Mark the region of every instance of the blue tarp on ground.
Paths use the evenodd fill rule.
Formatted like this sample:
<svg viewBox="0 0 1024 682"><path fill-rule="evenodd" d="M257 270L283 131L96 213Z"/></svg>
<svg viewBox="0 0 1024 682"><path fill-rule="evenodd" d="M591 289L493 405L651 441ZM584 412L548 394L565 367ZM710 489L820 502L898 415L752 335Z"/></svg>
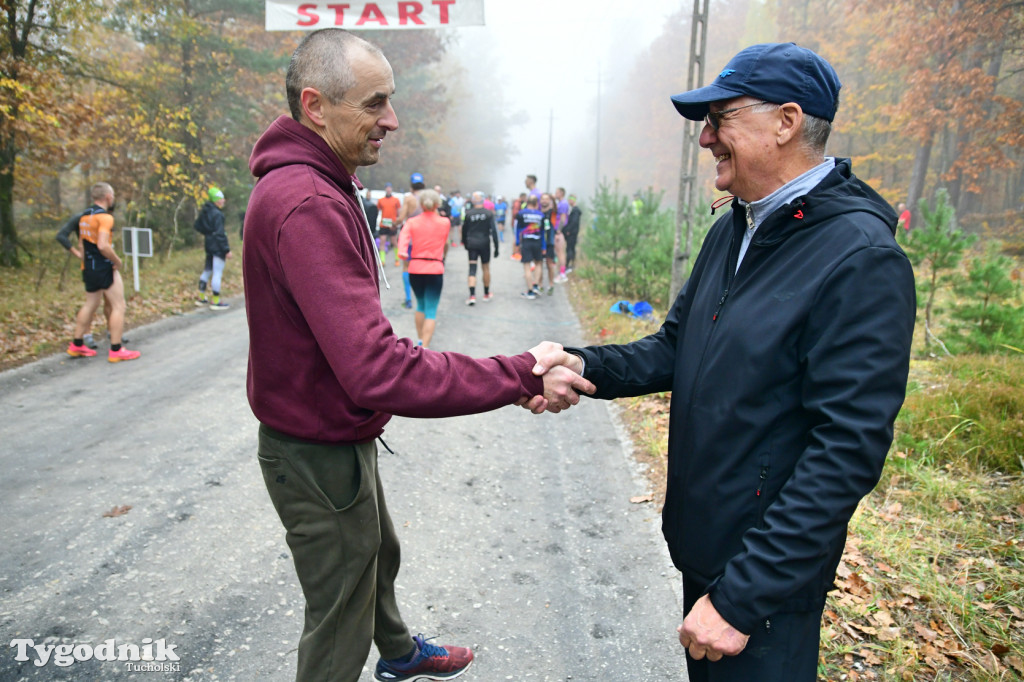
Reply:
<svg viewBox="0 0 1024 682"><path fill-rule="evenodd" d="M610 312L617 313L629 313L638 318L649 318L653 316L653 308L647 301L639 301L635 303L631 303L625 300L620 300L611 306Z"/></svg>

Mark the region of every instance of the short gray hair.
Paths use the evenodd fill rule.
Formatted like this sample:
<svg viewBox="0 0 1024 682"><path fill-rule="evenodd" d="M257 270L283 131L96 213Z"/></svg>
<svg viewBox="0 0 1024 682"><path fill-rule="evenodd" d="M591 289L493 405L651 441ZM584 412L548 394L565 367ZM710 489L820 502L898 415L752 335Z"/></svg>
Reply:
<svg viewBox="0 0 1024 682"><path fill-rule="evenodd" d="M801 136L801 146L810 153L816 156L823 156L831 131L831 124L827 119L809 115L804 112L804 121L800 132Z"/></svg>
<svg viewBox="0 0 1024 682"><path fill-rule="evenodd" d="M331 28L312 32L305 37L293 53L286 75L286 93L291 116L297 121L301 120L302 113L301 92L306 88L314 88L331 103L337 103L356 82L348 56L352 47L358 46L370 53L383 56L380 48L342 29Z"/></svg>

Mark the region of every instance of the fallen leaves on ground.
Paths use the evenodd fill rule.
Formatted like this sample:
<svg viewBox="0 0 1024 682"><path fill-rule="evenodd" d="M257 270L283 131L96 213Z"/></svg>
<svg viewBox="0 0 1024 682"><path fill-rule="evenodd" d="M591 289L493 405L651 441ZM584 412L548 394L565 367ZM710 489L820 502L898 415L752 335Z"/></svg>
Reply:
<svg viewBox="0 0 1024 682"><path fill-rule="evenodd" d="M122 506L115 506L110 511L104 512L102 516L105 518L112 518L122 516L128 513L132 509L132 505L124 505Z"/></svg>

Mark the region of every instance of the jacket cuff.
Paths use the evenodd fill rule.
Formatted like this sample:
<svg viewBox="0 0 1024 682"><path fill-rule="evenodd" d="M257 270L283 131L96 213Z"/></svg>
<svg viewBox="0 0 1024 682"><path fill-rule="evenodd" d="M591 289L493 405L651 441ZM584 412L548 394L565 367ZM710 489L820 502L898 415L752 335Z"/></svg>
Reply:
<svg viewBox="0 0 1024 682"><path fill-rule="evenodd" d="M713 585L708 595L711 602L720 616L724 619L735 629L745 635L752 635L757 629L760 619L732 602L718 587Z"/></svg>

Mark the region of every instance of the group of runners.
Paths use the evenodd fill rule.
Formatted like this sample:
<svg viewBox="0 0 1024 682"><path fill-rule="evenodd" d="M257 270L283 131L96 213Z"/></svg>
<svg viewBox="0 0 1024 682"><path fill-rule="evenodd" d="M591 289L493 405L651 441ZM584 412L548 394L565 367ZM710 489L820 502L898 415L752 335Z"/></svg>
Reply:
<svg viewBox="0 0 1024 682"><path fill-rule="evenodd" d="M365 190L362 202L368 224L373 228L382 268L392 260L401 269L407 309L416 308L417 345L428 346L433 333L443 280L444 262L450 247L464 246L469 262L467 307L492 300L490 258L498 258L509 226L513 229L513 251L510 258L523 262L526 287L522 297L535 300L542 294L545 270L548 275L547 294L553 295L554 284L566 282L572 270L581 214L574 196L568 196L561 186L553 193L542 193L536 187L536 175L528 175L525 181L527 190L510 204L502 195L493 196L476 190L465 199L457 188L446 195L438 184L428 190L421 172L410 174L410 191L399 197L391 183L385 183L384 195L373 201L370 190ZM478 283L483 288L478 298Z"/></svg>
<svg viewBox="0 0 1024 682"><path fill-rule="evenodd" d="M544 276L547 272L547 294L552 296L555 284L567 282L573 267L581 214L574 195L567 195L565 188L559 187L552 193L538 190L536 176L530 173L525 180L526 190L510 203L501 195L493 196L477 190L464 199L457 188L447 196L437 184L432 189L439 197L434 212L448 221L450 246L465 246L469 260L468 295L465 305L472 306L479 300L492 301L490 269L491 252L496 259L510 225L513 231L512 259L523 263L526 287L521 296L533 300L544 292ZM421 212L418 196L426 187L421 173L413 173L410 178L411 191L400 198L391 183L385 184L385 195L373 203L367 190L363 202L369 224L374 227L382 264L387 264L393 252L395 267L402 267L406 290L405 308L413 308L413 294L406 274L422 258L411 257L399 246L402 227ZM477 270L481 271L483 290L481 298L477 298Z"/></svg>
<svg viewBox="0 0 1024 682"><path fill-rule="evenodd" d="M538 298L544 290L544 275L546 270L548 278L547 295L554 295L554 284L566 282L573 268L581 214L574 195L567 195L564 187L558 187L554 193L542 192L536 187L537 177L531 173L524 178L527 191L520 194L513 204L512 212L514 216L516 252L512 255L523 263L526 288L520 296L530 300Z"/></svg>

